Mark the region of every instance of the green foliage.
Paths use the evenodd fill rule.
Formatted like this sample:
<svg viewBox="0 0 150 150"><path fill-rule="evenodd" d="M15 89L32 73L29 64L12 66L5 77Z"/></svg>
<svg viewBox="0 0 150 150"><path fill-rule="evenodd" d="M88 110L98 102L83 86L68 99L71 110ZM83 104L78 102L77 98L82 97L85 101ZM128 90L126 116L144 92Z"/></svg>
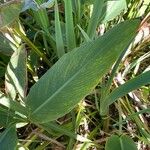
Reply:
<svg viewBox="0 0 150 150"><path fill-rule="evenodd" d="M115 149L120 150L127 150L125 149L132 150L137 150L137 148L132 139L125 135L120 136L114 135L113 135L107 140L105 148L107 150L117 150Z"/></svg>
<svg viewBox="0 0 150 150"><path fill-rule="evenodd" d="M65 6L65 19L66 25L65 23L66 29L66 35L67 47L68 51L69 51L76 47L75 35L74 30L73 15L72 5L71 1L65 0L64 0Z"/></svg>
<svg viewBox="0 0 150 150"><path fill-rule="evenodd" d="M0 149L5 150L15 150L17 148L17 144L18 140L17 137L16 130L15 126L11 126L7 128L4 132L0 134Z"/></svg>
<svg viewBox="0 0 150 150"><path fill-rule="evenodd" d="M13 22L14 20L18 19L20 13L22 8L22 4L21 1L13 1L11 2L10 0L10 2L0 5L0 28L6 27L7 26Z"/></svg>
<svg viewBox="0 0 150 150"><path fill-rule="evenodd" d="M7 67L5 78L6 93L14 100L16 97L17 93L18 93L20 98L23 99L25 97L26 93L27 80L27 76L26 59L27 56L24 45L21 45L13 54Z"/></svg>
<svg viewBox="0 0 150 150"><path fill-rule="evenodd" d="M64 45L62 33L61 28L61 23L59 17L59 12L58 7L57 0L55 0L55 32L56 36L55 34L56 38L56 42L57 50L57 54L59 58L65 54Z"/></svg>
<svg viewBox="0 0 150 150"><path fill-rule="evenodd" d="M125 10L127 9L127 7L126 0L111 1L111 0L110 1L108 0L104 5L102 13L103 14L102 19L101 19L103 23L105 23L115 18L116 17Z"/></svg>
<svg viewBox="0 0 150 150"><path fill-rule="evenodd" d="M10 55L14 52L13 51L10 45L9 46L9 42L1 33L0 35L0 44L1 42L0 49L0 53L2 53L6 55Z"/></svg>
<svg viewBox="0 0 150 150"><path fill-rule="evenodd" d="M15 0L7 2L3 2L0 6L0 101L0 126L2 130L0 136L0 149L5 150L10 149L17 149L17 145L21 149L33 149L37 150L46 149L57 149L57 145L60 149L72 150L73 149L100 149L113 150L137 149L136 143L130 138L130 133L136 142L140 142L142 146L149 143L150 133L147 123L149 110L149 85L150 81L149 60L149 33L147 33L147 28L149 24L149 17L147 13L149 9L149 5L147 0L137 2L136 0L119 0L115 1L109 0L35 0L26 0L22 1ZM146 16L142 21L139 17ZM128 127L133 129L129 131ZM113 132L114 134L108 138ZM141 38L141 32L143 33Z"/></svg>
<svg viewBox="0 0 150 150"><path fill-rule="evenodd" d="M143 73L140 75L128 81L124 84L120 86L111 93L109 94L111 95L107 95L105 99L102 101L101 102L101 115L105 115L107 111L107 109L109 106L110 105L114 102L119 98L138 88L142 86L150 83L150 71L146 71L148 72Z"/></svg>
<svg viewBox="0 0 150 150"><path fill-rule="evenodd" d="M29 115L30 119L34 122L46 122L57 119L57 118L62 116L67 113L81 100L97 85L99 81L102 77L108 70L113 64L120 54L121 50L125 49L128 44L129 44L131 40L135 36L137 28L139 24L139 20L134 20L132 21L127 21L115 27L103 36L92 42L85 44L79 48L72 51L61 58L42 78L32 87L28 96L27 97L27 106L29 110ZM129 30L124 30L127 28ZM68 92L71 90L73 92ZM80 92L77 90L80 89ZM106 41L111 40L108 42Z"/></svg>

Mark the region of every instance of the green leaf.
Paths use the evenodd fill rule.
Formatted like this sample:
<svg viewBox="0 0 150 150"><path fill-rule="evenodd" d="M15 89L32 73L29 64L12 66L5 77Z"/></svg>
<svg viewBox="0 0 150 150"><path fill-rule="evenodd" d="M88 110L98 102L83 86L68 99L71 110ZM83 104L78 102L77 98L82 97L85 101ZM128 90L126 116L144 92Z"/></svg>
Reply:
<svg viewBox="0 0 150 150"><path fill-rule="evenodd" d="M107 141L105 146L105 150L137 150L137 148L133 140L129 137L125 135L120 136L114 135L112 135Z"/></svg>
<svg viewBox="0 0 150 150"><path fill-rule="evenodd" d="M91 142L90 140L80 135L76 134L72 131L72 126L70 126L70 125L66 127L66 126L59 125L53 122L49 122L45 123L38 125L43 129L50 133L50 135L53 131L56 135L57 134L59 133L61 137L61 135L65 135L69 136L69 137L77 140L81 142Z"/></svg>
<svg viewBox="0 0 150 150"><path fill-rule="evenodd" d="M117 16L122 12L124 12L122 11L127 9L127 7L126 0L115 0L111 1L113 0L108 0L105 4L104 8L103 9L103 15L104 13L102 21L104 23L109 21L113 19Z"/></svg>
<svg viewBox="0 0 150 150"><path fill-rule="evenodd" d="M17 146L18 139L17 138L16 130L15 126L10 126L12 127L7 128L4 132L0 134L0 149L3 150L15 150Z"/></svg>
<svg viewBox="0 0 150 150"><path fill-rule="evenodd" d="M10 47L9 42L1 33L0 35L0 53L2 53L6 55L11 55L13 52L12 48Z"/></svg>
<svg viewBox="0 0 150 150"><path fill-rule="evenodd" d="M32 11L34 16L34 18L36 22L43 31L45 32L46 38L48 38L48 40L54 51L55 49L56 51L55 42L52 36L49 31L50 23L49 17L47 12L46 8L40 8L42 9L38 9L37 11ZM39 6L40 7L41 7L43 0L36 0L36 2ZM49 65L49 62L48 63Z"/></svg>
<svg viewBox="0 0 150 150"><path fill-rule="evenodd" d="M90 42L91 40L85 31L78 25L77 26L82 34L86 42Z"/></svg>
<svg viewBox="0 0 150 150"><path fill-rule="evenodd" d="M26 115L27 111L27 109L19 103L10 99L7 97L0 91L0 104L6 107L11 110L21 113L21 114Z"/></svg>
<svg viewBox="0 0 150 150"><path fill-rule="evenodd" d="M5 127L9 125L13 122L13 117L10 116L9 111L9 110L4 109L0 107L0 127Z"/></svg>
<svg viewBox="0 0 150 150"><path fill-rule="evenodd" d="M5 107L2 107L0 104L0 127L7 127L11 125L13 123L21 122L23 120L19 117L21 116L16 115L15 112Z"/></svg>
<svg viewBox="0 0 150 150"><path fill-rule="evenodd" d="M136 31L139 25L139 19L127 21L118 25L105 34L104 36L100 37L94 41L87 43L76 49L66 54L62 57L59 60L31 89L27 97L26 104L29 110L29 119L34 122L46 122L54 120L62 116L67 113L75 107L79 101L83 99L98 83L105 73L107 73L110 68L116 60L121 53L127 46L136 35Z"/></svg>
<svg viewBox="0 0 150 150"><path fill-rule="evenodd" d="M59 12L58 7L57 0L55 0L55 27L56 41L57 50L57 54L59 58L65 54L64 46L62 34L60 23L59 16Z"/></svg>
<svg viewBox="0 0 150 150"><path fill-rule="evenodd" d="M2 28L9 25L10 24L15 20L18 19L20 13L22 8L22 2L19 0L15 0L17 1L11 1L0 5L0 28Z"/></svg>
<svg viewBox="0 0 150 150"><path fill-rule="evenodd" d="M26 62L27 56L26 51L24 45L21 45L13 54L7 67L7 69L5 77L5 85L7 94L14 100L16 98L16 94L19 93L19 96L23 99L25 97L26 93L27 86L26 88L27 82L27 73Z"/></svg>
<svg viewBox="0 0 150 150"><path fill-rule="evenodd" d="M146 71L148 72L143 73L140 75L128 81L124 84L122 85L117 88L104 99L101 104L100 114L103 115L105 115L107 111L109 105L110 105L114 102L119 98L123 96L136 89L140 88L140 87L149 83L150 83L150 71Z"/></svg>
<svg viewBox="0 0 150 150"><path fill-rule="evenodd" d="M102 11L104 4L104 0L95 0L94 5L94 6L91 18L89 22L87 33L90 38L92 39L96 32L96 29L98 25L100 17L102 16Z"/></svg>
<svg viewBox="0 0 150 150"><path fill-rule="evenodd" d="M73 18L73 14L71 13L73 13L71 0L64 0L65 6L65 15L66 29L66 35L67 45L68 51L69 51L75 48L76 46L75 36L74 29Z"/></svg>
<svg viewBox="0 0 150 150"><path fill-rule="evenodd" d="M5 68L0 66L0 78L4 76L5 75L5 71L6 69Z"/></svg>

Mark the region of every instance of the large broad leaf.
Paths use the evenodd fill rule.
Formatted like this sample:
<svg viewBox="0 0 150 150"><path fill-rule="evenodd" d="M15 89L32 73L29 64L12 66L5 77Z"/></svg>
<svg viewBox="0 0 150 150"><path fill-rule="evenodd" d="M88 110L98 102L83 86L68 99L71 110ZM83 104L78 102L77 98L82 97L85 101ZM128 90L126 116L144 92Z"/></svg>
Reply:
<svg viewBox="0 0 150 150"><path fill-rule="evenodd" d="M18 141L17 137L16 130L15 126L10 126L12 127L7 128L4 132L0 134L0 149L3 150L15 150L17 146L17 139Z"/></svg>
<svg viewBox="0 0 150 150"><path fill-rule="evenodd" d="M105 5L103 9L103 19L101 18L103 20L100 20L104 23L113 19L117 16L122 12L124 11L122 10L126 10L127 7L126 0L108 0L105 4Z"/></svg>
<svg viewBox="0 0 150 150"><path fill-rule="evenodd" d="M127 21L118 25L105 34L104 36L100 37L94 41L86 44L66 54L42 77L31 89L27 97L27 102L26 104L29 110L29 119L33 122L46 122L57 119L67 113L73 108L75 107L77 103L87 95L97 84L102 77L110 68L121 53L129 44L136 34L137 27L139 26L139 19Z"/></svg>
<svg viewBox="0 0 150 150"><path fill-rule="evenodd" d="M101 104L100 107L101 105L100 111L101 115L105 115L107 112L109 105L110 105L114 102L119 98L138 88L140 88L140 87L150 83L150 71L146 71L148 72L143 73L140 75L128 81L124 84L120 86L117 88L112 92L102 101L101 100Z"/></svg>
<svg viewBox="0 0 150 150"><path fill-rule="evenodd" d="M12 1L5 3L1 5L0 6L0 28L2 28L8 25L18 18L22 8L23 3L19 0L12 0Z"/></svg>
<svg viewBox="0 0 150 150"><path fill-rule="evenodd" d="M108 140L106 143L105 148L105 150L137 150L137 148L133 140L127 136L125 135L122 136L112 135Z"/></svg>
<svg viewBox="0 0 150 150"><path fill-rule="evenodd" d="M17 92L22 99L24 98L26 93L27 77L26 59L27 56L26 51L24 45L21 45L13 54L7 67L7 69L5 77L6 78L5 85L7 94L13 99L17 98L16 97Z"/></svg>

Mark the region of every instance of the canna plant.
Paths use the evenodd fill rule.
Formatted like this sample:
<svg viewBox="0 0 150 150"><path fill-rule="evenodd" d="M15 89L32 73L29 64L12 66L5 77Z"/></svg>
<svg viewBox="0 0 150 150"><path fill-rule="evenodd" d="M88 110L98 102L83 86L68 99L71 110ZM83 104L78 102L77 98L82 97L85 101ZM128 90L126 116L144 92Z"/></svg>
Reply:
<svg viewBox="0 0 150 150"><path fill-rule="evenodd" d="M0 149L4 150L9 149L13 150L20 146L17 136L16 129L19 125L33 124L49 132L49 128L53 128L58 132L64 133L74 139L76 139L76 135L69 132L60 127L56 124L56 120L62 117L73 110L79 102L87 96L98 84L102 82L102 78L112 69L110 77L104 87L104 93L97 106L100 115L103 119L108 114L109 106L121 97L138 88L150 83L150 71L147 71L128 81L124 84L115 89L110 94L109 91L114 75L117 70L118 66L128 47L134 39L138 32L141 22L139 18L123 21L110 29L101 36L96 36L96 30L99 24L108 22L114 18L126 8L125 1L122 0L118 2L108 1L108 2L96 0L94 1L92 14L88 26L83 28L81 19L84 12L83 7L85 2L78 1L73 5L72 0L63 0L64 8L65 24L64 22L65 34L64 32L60 14L57 0L49 0L48 2L38 1L30 1L14 1L1 4L0 9L0 18L2 18L0 23L2 42L4 48L0 48L0 52L4 54L9 54L10 60L7 64L7 67L5 73L5 91L0 91L0 126L6 128L0 135ZM33 16L35 21L40 28L37 34L42 34L45 51L40 49L25 35L25 31L22 23L19 19L19 14L25 11L29 11ZM45 74L27 91L27 68L33 76L36 76L33 68L30 64L29 58L32 59L29 53L27 56L25 43L49 68ZM123 149L127 148L132 149L137 149L133 141L130 137L120 134L122 135L112 135L106 143L105 149ZM50 20L46 8L51 8L54 4L54 26L55 36L50 31ZM54 50L58 59L52 67L49 57L51 52L49 47ZM81 39L77 36L80 31L83 37ZM107 11L111 5L114 5L114 9ZM78 14L75 20L73 14ZM142 131L146 134L148 134L146 131ZM89 139L88 142L93 143Z"/></svg>

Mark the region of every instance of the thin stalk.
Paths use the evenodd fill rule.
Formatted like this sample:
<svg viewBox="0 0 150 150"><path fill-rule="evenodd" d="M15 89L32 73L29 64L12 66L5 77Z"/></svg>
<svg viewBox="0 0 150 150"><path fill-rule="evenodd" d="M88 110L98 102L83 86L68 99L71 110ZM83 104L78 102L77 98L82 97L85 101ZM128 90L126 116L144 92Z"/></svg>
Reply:
<svg viewBox="0 0 150 150"><path fill-rule="evenodd" d="M48 45L46 38L47 37L43 34L42 33L43 37L43 40L46 52L50 57Z"/></svg>
<svg viewBox="0 0 150 150"><path fill-rule="evenodd" d="M45 63L49 66L51 66L51 64L47 57L46 58L45 54L40 51L27 37L18 29L14 29L14 30L20 37L24 42L26 42L29 47L36 52L38 56L42 58Z"/></svg>
<svg viewBox="0 0 150 150"><path fill-rule="evenodd" d="M122 122L122 110L121 106L120 101L118 101L118 105L119 117L119 122ZM122 124L119 124L119 135L123 134L122 133Z"/></svg>

